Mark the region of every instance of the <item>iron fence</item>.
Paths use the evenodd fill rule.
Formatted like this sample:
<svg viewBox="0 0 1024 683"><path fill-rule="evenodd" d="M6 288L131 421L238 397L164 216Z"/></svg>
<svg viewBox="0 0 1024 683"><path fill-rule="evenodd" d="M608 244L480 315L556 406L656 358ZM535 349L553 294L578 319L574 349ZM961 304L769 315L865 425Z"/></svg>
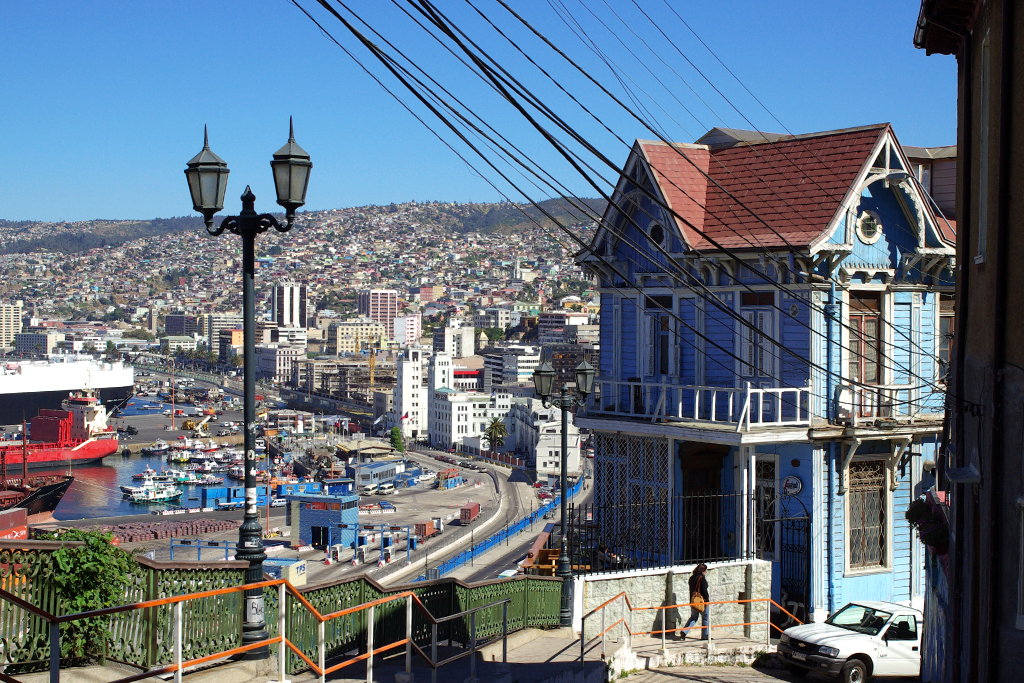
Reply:
<svg viewBox="0 0 1024 683"><path fill-rule="evenodd" d="M716 562L751 559L753 544L749 537L754 528L747 522L753 499L750 494L736 492L690 494L639 503L570 505L567 543L574 573L583 574L663 567L702 562Z"/></svg>

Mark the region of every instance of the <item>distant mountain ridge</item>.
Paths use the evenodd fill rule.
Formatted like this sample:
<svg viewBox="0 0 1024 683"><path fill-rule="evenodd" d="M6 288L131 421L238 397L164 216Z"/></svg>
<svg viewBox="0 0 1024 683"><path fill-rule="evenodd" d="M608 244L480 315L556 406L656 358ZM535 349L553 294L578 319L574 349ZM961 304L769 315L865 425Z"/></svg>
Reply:
<svg viewBox="0 0 1024 683"><path fill-rule="evenodd" d="M545 228L554 227L552 221L545 216L545 211L566 226L593 222L593 215L602 216L605 204L603 199L579 199L587 208L586 212L562 199L540 201L543 211L530 204L496 203L445 203L433 202L349 207L345 210L358 211L364 218L384 216L412 207L429 210L428 215L417 212L416 220L425 220L437 227L450 230L455 233L508 234L536 227L535 221ZM98 248L119 246L132 240L191 230L203 232L203 221L198 215L135 221L100 220L56 223L33 221L7 221L0 218L0 254L29 253L43 251L62 253L76 253Z"/></svg>

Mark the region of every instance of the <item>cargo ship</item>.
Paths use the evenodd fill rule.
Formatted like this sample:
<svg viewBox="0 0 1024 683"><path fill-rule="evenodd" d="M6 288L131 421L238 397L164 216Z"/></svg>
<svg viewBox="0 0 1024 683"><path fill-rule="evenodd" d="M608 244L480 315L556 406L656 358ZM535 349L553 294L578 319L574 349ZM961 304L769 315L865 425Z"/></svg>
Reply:
<svg viewBox="0 0 1024 683"><path fill-rule="evenodd" d="M0 487L0 512L15 509L25 509L28 524L48 522L53 520L53 514L64 495L74 481L74 477L69 475L55 476L28 477L13 480L5 479Z"/></svg>
<svg viewBox="0 0 1024 683"><path fill-rule="evenodd" d="M53 468L97 462L118 450L117 430L107 424L106 408L91 391L77 391L63 400L61 410L41 409L31 422L30 440L0 442L0 461L5 469L19 469L24 463L27 468Z"/></svg>
<svg viewBox="0 0 1024 683"><path fill-rule="evenodd" d="M131 365L120 362L97 361L90 356L81 356L74 354L59 354L44 360L33 361L27 360L10 361L0 364L0 425L20 424L26 416L33 415L44 409L57 409L70 392L89 390L106 405L114 409L133 395L134 385L134 370Z"/></svg>

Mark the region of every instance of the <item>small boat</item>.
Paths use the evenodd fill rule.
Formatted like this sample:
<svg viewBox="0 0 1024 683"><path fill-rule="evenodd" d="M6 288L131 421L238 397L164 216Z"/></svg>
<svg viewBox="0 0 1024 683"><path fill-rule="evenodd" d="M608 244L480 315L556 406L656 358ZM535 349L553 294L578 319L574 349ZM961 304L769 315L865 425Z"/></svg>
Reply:
<svg viewBox="0 0 1024 683"><path fill-rule="evenodd" d="M159 440L149 446L143 447L141 450L142 453L152 455L157 455L165 453L169 451L170 447L168 443L162 440Z"/></svg>
<svg viewBox="0 0 1024 683"><path fill-rule="evenodd" d="M131 502L142 504L161 503L173 501L181 498L183 494L182 490L174 486L167 484L163 484L151 488L147 488L131 495Z"/></svg>
<svg viewBox="0 0 1024 683"><path fill-rule="evenodd" d="M188 450L193 448L193 443L187 438L181 438L170 445L170 449L179 451L184 450Z"/></svg>
<svg viewBox="0 0 1024 683"><path fill-rule="evenodd" d="M188 463L192 456L192 452L177 450L168 454L167 459L168 462L179 463Z"/></svg>
<svg viewBox="0 0 1024 683"><path fill-rule="evenodd" d="M151 479L159 473L147 466L145 470L132 476L133 480L144 480Z"/></svg>
<svg viewBox="0 0 1024 683"><path fill-rule="evenodd" d="M199 483L199 485L206 486L215 486L224 484L224 479L220 477L217 477L211 474L205 474Z"/></svg>
<svg viewBox="0 0 1024 683"><path fill-rule="evenodd" d="M240 480L244 480L244 467L241 465L233 465L228 471L228 477L232 479Z"/></svg>

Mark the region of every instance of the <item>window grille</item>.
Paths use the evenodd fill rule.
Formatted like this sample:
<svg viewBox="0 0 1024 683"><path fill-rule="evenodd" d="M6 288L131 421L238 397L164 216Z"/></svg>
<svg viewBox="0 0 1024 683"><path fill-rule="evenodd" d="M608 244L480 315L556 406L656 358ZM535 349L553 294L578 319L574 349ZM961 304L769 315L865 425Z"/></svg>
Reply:
<svg viewBox="0 0 1024 683"><path fill-rule="evenodd" d="M853 462L849 468L849 553L851 569L865 569L886 567L886 560L887 497L885 489L886 463L881 460Z"/></svg>

